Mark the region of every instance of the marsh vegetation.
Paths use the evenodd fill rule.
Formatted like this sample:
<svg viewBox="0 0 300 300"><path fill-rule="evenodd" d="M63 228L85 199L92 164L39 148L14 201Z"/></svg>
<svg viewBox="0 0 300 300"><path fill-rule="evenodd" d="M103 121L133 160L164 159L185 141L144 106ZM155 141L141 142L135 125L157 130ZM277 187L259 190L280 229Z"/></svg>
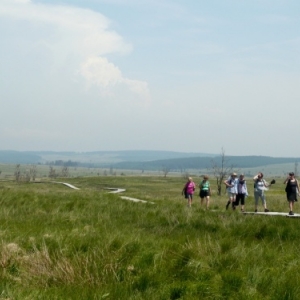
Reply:
<svg viewBox="0 0 300 300"><path fill-rule="evenodd" d="M0 277L1 299L169 299L299 299L300 286L299 271L300 220L278 216L243 215L238 211L225 211L226 195L218 196L212 180L213 193L210 211L200 207L199 197L195 196L192 208L188 209L181 193L185 180L179 177L147 176L98 176L94 177L69 178L68 182L81 189L75 190L46 180L40 183L18 183L11 181L0 181ZM268 208L273 211L288 211L283 185L279 180L267 193ZM107 193L106 187L126 188L124 195L150 201L156 204L138 203L122 200L119 195ZM249 196L246 201L246 210L253 211L252 181L248 179ZM295 213L300 209L296 203ZM194 178L195 182L201 179Z"/></svg>

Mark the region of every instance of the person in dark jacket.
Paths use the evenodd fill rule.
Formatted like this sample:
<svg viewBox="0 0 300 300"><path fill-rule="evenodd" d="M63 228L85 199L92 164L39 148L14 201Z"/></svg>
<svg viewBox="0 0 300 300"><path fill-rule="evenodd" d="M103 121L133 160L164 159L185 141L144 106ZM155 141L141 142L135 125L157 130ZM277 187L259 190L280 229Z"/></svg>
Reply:
<svg viewBox="0 0 300 300"><path fill-rule="evenodd" d="M284 182L286 185L285 192L286 190L287 201L289 202L289 206L290 212L289 210L289 215L294 215L293 210L295 201L297 201L297 194L299 194L300 188L299 190L299 185L298 181L295 177L295 174L292 172L290 172L288 176Z"/></svg>

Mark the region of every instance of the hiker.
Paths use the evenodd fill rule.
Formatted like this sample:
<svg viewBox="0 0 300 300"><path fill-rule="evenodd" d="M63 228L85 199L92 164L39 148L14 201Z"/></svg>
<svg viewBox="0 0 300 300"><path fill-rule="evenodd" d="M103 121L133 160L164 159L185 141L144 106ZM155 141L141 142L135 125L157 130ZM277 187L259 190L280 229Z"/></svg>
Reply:
<svg viewBox="0 0 300 300"><path fill-rule="evenodd" d="M237 179L237 175L236 173L232 173L228 179L224 181L224 183L226 186L229 199L226 205L226 211L231 203L232 205L233 210L234 208L233 202L235 202L237 191L237 185L238 181Z"/></svg>
<svg viewBox="0 0 300 300"><path fill-rule="evenodd" d="M187 207L191 207L193 196L195 189L196 186L192 179L192 177L188 177L188 180L183 189L182 193L184 193L186 199L188 199Z"/></svg>
<svg viewBox="0 0 300 300"><path fill-rule="evenodd" d="M297 201L297 194L299 194L300 188L299 190L299 185L298 181L295 177L295 176L294 172L290 172L288 176L284 182L285 185L286 183L285 193L286 191L287 201L289 202L289 206L290 212L289 210L289 215L294 215L293 210L295 201Z"/></svg>
<svg viewBox="0 0 300 300"><path fill-rule="evenodd" d="M234 208L235 210L236 206L239 206L239 202L241 202L241 211L244 212L245 199L248 195L246 181L244 178L244 174L240 174L238 179L237 188L237 193L236 198L234 203L233 201Z"/></svg>
<svg viewBox="0 0 300 300"><path fill-rule="evenodd" d="M267 183L263 178L263 173L259 172L256 176L253 177L254 183L254 189L255 207L255 212L257 212L259 198L261 198L262 203L264 207L264 212L269 212L269 210L267 208L266 200L264 192L264 190L267 190L267 188L270 184Z"/></svg>
<svg viewBox="0 0 300 300"><path fill-rule="evenodd" d="M209 202L211 193L210 184L208 180L210 178L206 175L204 175L203 178L202 182L199 185L200 191L199 195L201 200L201 206L203 205L204 199L205 197L206 203L206 209L210 208L209 207Z"/></svg>

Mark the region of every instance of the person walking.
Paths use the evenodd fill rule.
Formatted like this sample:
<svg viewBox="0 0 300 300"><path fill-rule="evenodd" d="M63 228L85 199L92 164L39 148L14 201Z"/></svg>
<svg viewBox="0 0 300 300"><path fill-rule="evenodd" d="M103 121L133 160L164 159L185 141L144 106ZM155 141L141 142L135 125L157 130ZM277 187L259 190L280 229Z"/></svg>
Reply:
<svg viewBox="0 0 300 300"><path fill-rule="evenodd" d="M182 193L184 193L187 200L188 201L187 206L190 207L191 207L193 198L193 196L195 189L196 186L194 182L193 181L192 177L188 177L188 180L183 189Z"/></svg>
<svg viewBox="0 0 300 300"><path fill-rule="evenodd" d="M224 181L225 186L226 185L228 196L229 197L228 201L226 205L226 211L231 203L234 210L233 202L235 202L237 191L237 185L238 181L237 179L237 175L236 173L232 173L228 179Z"/></svg>
<svg viewBox="0 0 300 300"><path fill-rule="evenodd" d="M206 201L206 209L210 208L209 207L210 196L211 194L210 184L208 180L210 178L206 175L204 175L203 178L202 182L199 184L200 192L199 197L200 195L201 202L201 206L202 206L204 202L204 198Z"/></svg>
<svg viewBox="0 0 300 300"><path fill-rule="evenodd" d="M239 202L241 202L241 211L244 212L245 201L245 197L248 196L247 185L246 186L246 181L244 178L244 174L240 174L239 179L238 177L237 189L237 193L235 201L233 204L235 210L236 206L239 206Z"/></svg>
<svg viewBox="0 0 300 300"><path fill-rule="evenodd" d="M289 210L289 215L294 215L293 210L295 201L297 201L297 194L299 194L300 188L299 190L299 185L298 181L295 177L295 176L294 172L290 172L288 176L284 182L285 185L286 183L285 193L286 191L287 201L289 202L289 206L290 212Z"/></svg>
<svg viewBox="0 0 300 300"><path fill-rule="evenodd" d="M259 172L256 176L253 177L254 183L254 189L255 207L255 212L257 212L259 198L261 198L262 203L264 207L264 212L269 212L268 208L267 210L266 198L264 192L267 188L269 185L263 178L263 173Z"/></svg>

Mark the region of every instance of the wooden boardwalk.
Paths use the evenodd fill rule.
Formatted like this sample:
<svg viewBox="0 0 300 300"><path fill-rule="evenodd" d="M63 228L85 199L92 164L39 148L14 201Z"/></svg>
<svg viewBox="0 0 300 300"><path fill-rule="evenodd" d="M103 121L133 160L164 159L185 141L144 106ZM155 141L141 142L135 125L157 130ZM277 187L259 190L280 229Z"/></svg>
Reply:
<svg viewBox="0 0 300 300"><path fill-rule="evenodd" d="M295 215L289 215L289 213L285 212L241 212L246 215L246 214L253 215L259 215L276 216L282 216L292 218L300 218L300 214L296 213L293 214Z"/></svg>

